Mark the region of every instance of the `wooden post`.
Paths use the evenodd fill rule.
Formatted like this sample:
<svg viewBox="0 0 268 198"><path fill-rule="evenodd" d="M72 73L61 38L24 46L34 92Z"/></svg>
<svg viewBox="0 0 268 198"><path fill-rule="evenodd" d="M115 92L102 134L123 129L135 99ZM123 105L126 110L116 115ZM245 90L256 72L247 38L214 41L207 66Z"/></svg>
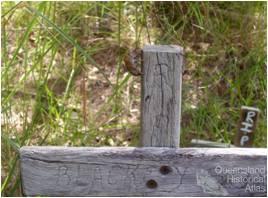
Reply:
<svg viewBox="0 0 268 198"><path fill-rule="evenodd" d="M181 48L177 46L146 46L143 51L142 100L141 110L142 114L142 136L141 140L142 146L154 146L141 148L107 147L96 148L88 147L21 147L20 152L20 160L23 192L28 196L139 196L218 196L267 196L267 153L266 149L242 148L154 148L158 147L179 147L181 95L181 77L183 61ZM249 124L243 124L248 130Z"/></svg>
<svg viewBox="0 0 268 198"><path fill-rule="evenodd" d="M253 107L243 106L241 108L241 112L240 119L238 127L238 131L235 138L235 146L240 147L252 147L253 143L254 135L254 131L256 127L258 118L258 115L260 111L259 109Z"/></svg>
<svg viewBox="0 0 268 198"><path fill-rule="evenodd" d="M182 75L183 57L183 51L181 47L173 45L155 45L151 46L146 46L143 48L142 82L141 115L141 146L168 147L179 147L180 129L180 120L181 98Z"/></svg>

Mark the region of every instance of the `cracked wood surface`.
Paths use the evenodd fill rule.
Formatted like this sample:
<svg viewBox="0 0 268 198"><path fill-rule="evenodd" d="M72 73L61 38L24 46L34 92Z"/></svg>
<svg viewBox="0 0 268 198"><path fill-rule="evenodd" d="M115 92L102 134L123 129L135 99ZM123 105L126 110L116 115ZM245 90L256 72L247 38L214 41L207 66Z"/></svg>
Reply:
<svg viewBox="0 0 268 198"><path fill-rule="evenodd" d="M230 148L226 149L220 148L159 148L147 147L143 148L121 147L102 147L98 148L88 147L22 147L20 150L22 182L24 194L28 196L266 196L266 159L267 149Z"/></svg>
<svg viewBox="0 0 268 198"><path fill-rule="evenodd" d="M141 110L141 145L144 146L169 147L179 147L180 129L180 120L181 98L182 73L183 57L183 51L181 47L173 45L151 45L143 47L142 62L142 87Z"/></svg>

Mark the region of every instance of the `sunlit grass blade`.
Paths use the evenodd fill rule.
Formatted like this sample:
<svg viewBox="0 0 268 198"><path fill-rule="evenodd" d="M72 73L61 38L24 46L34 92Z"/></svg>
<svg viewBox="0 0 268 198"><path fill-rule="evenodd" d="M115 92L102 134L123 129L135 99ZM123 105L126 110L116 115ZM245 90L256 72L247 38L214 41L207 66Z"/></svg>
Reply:
<svg viewBox="0 0 268 198"><path fill-rule="evenodd" d="M103 76L110 85L111 85L111 82L103 71L100 67L95 61L96 60L92 59L90 55L76 42L75 42L73 38L67 34L60 28L55 24L48 18L40 12L37 10L28 6L27 9L32 13L42 18L52 27L67 41L77 48L77 50L81 53L101 72Z"/></svg>

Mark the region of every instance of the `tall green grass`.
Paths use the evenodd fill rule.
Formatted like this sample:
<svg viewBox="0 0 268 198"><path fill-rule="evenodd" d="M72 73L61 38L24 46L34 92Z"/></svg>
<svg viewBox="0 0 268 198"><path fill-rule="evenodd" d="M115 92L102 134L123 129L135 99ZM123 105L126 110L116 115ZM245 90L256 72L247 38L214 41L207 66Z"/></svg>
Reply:
<svg viewBox="0 0 268 198"><path fill-rule="evenodd" d="M185 71L183 76L182 129L181 146L188 146L191 138L199 138L222 142L231 143L236 132L241 105L257 106L261 111L254 143L254 147L266 147L266 116L266 2L260 2L20 2L2 2L1 28L1 52L2 68L1 72L2 96L1 100L2 106L1 140L2 152L2 185L1 190L2 196L21 196L18 149L25 145L118 146L137 145L139 134L140 79L125 73L122 67L124 54L120 53L119 46L126 45L133 48L147 44L174 44L183 46L186 53Z"/></svg>

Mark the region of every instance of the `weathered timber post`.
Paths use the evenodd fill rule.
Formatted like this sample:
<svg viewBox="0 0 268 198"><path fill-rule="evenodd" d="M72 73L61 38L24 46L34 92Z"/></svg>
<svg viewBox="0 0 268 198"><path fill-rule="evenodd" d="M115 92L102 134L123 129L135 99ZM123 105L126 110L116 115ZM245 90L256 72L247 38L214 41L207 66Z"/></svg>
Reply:
<svg viewBox="0 0 268 198"><path fill-rule="evenodd" d="M180 120L181 98L182 73L183 59L183 51L181 47L173 45L153 45L151 46L146 46L143 48L142 83L141 113L141 145L144 146L167 147L179 147L180 129Z"/></svg>
<svg viewBox="0 0 268 198"><path fill-rule="evenodd" d="M52 147L48 146L36 147L21 147L20 152L20 158L23 193L28 196L148 196L227 196L267 196L267 153L266 149L244 148L156 148L160 147L179 147L180 121L181 75L183 61L181 48L177 46L146 46L143 51L142 103L142 136L141 141L143 148L130 147L126 148L122 147L101 147L97 148L89 147Z"/></svg>

